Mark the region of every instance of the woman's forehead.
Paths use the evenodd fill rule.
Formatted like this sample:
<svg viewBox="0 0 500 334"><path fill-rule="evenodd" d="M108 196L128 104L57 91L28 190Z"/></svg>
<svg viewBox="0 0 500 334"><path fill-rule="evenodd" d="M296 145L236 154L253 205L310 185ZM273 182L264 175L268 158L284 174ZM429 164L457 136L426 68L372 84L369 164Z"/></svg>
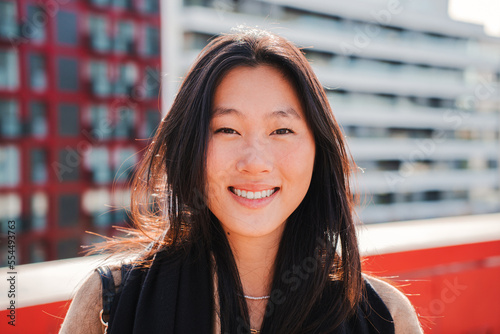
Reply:
<svg viewBox="0 0 500 334"><path fill-rule="evenodd" d="M243 117L245 112L249 110L265 110L268 118L294 118L301 119L303 112L299 97L294 86L287 78L283 76L282 72L274 67L266 65L260 65L256 67L241 66L230 70L224 77L216 88L213 100L212 109L212 117L218 117L228 115Z"/></svg>

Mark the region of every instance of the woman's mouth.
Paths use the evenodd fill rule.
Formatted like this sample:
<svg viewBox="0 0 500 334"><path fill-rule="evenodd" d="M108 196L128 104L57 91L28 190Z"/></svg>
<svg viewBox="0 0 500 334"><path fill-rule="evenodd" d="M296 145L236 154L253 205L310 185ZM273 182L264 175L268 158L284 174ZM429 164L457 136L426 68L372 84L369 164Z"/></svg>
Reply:
<svg viewBox="0 0 500 334"><path fill-rule="evenodd" d="M232 187L227 188L233 193L239 197L241 197L247 199L254 200L266 198L272 196L278 189L279 191L279 187L272 188L260 191L248 191L239 189Z"/></svg>

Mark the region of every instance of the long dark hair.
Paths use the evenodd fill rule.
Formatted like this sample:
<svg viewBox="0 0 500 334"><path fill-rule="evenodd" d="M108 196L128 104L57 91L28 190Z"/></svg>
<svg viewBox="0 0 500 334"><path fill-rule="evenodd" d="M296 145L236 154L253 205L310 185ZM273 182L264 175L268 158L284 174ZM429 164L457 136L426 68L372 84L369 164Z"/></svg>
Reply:
<svg viewBox="0 0 500 334"><path fill-rule="evenodd" d="M270 298L261 330L265 333L288 333L331 332L351 315L361 299L363 290L360 259L353 219L353 197L350 190L349 179L354 164L346 149L342 133L334 117L323 88L301 50L287 40L275 34L258 29L246 28L215 38L205 47L185 78L169 112L162 121L138 168L132 183L131 216L135 227L122 229L132 236L125 238L113 238L95 249L121 253L142 252L141 259L151 259L156 252L182 250L195 242L214 255L218 280L222 333L240 333L242 326L248 330L249 317L236 264L227 239L218 221L205 204L206 157L212 101L216 87L226 73L235 67L269 65L279 69L295 87L304 109L306 120L314 135L316 150L312 179L305 198L287 220L276 258Z"/></svg>

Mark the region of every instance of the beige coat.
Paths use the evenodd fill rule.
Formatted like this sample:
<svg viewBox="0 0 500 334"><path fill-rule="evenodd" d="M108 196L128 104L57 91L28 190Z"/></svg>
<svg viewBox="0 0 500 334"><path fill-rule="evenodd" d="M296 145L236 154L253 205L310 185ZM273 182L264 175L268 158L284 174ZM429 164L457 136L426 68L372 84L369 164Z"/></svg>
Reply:
<svg viewBox="0 0 500 334"><path fill-rule="evenodd" d="M103 334L104 328L99 319L99 313L102 308L101 281L97 272L94 272L82 285L77 292L71 303L70 307L60 330L59 334ZM376 278L364 275L366 278L380 296L388 308L394 320L396 334L414 334L423 333L418 320L415 310L405 295L397 289L388 283ZM116 284L120 284L121 279L120 266L112 267L113 276ZM215 323L214 333L220 333L217 316Z"/></svg>

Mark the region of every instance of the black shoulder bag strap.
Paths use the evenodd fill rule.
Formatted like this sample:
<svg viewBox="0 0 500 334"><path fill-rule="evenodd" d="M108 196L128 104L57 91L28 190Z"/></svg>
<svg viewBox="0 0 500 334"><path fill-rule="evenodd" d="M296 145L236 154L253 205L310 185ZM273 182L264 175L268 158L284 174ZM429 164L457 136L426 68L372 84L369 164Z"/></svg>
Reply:
<svg viewBox="0 0 500 334"><path fill-rule="evenodd" d="M110 268L107 266L102 266L95 269L99 274L101 278L102 288L102 301L103 309L101 310L99 315L101 323L105 326L104 334L108 333L107 332L108 324L112 302L116 292L116 289L113 277Z"/></svg>

